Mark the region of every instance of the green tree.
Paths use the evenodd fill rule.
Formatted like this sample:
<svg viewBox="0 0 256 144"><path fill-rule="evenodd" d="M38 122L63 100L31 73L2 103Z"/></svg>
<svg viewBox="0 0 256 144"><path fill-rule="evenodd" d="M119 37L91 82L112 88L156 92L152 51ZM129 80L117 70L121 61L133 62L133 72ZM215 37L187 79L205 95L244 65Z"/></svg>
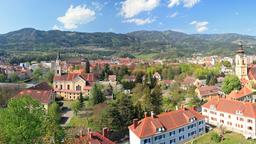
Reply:
<svg viewBox="0 0 256 144"><path fill-rule="evenodd" d="M24 96L22 97L17 99L13 99L9 101L8 106L7 108L3 109L0 110L0 124L1 132L4 138L7 142L8 143L20 144L31 143L39 143L41 140L41 138L44 133L43 125L44 121L45 110L41 104L30 97L28 96Z"/></svg>
<svg viewBox="0 0 256 144"><path fill-rule="evenodd" d="M222 63L225 67L230 68L232 67L231 63L228 61L222 61Z"/></svg>
<svg viewBox="0 0 256 144"><path fill-rule="evenodd" d="M0 74L0 82L5 82L7 78L5 74Z"/></svg>
<svg viewBox="0 0 256 144"><path fill-rule="evenodd" d="M215 132L213 134L212 132L211 139L211 140L215 142L216 143L217 143L221 142L221 138L219 134Z"/></svg>
<svg viewBox="0 0 256 144"><path fill-rule="evenodd" d="M239 90L241 89L241 85L240 81L238 77L234 75L229 75L225 77L221 88L222 88L222 90L225 94L229 94L232 90Z"/></svg>
<svg viewBox="0 0 256 144"><path fill-rule="evenodd" d="M37 81L41 80L43 77L43 73L41 69L39 68L38 68L34 70L32 74L33 79Z"/></svg>
<svg viewBox="0 0 256 144"><path fill-rule="evenodd" d="M206 84L209 85L215 85L217 82L217 77L212 73L211 73L207 75L206 80Z"/></svg>
<svg viewBox="0 0 256 144"><path fill-rule="evenodd" d="M16 73L12 73L12 75L11 73L9 78L10 82L16 82L20 80L20 79Z"/></svg>
<svg viewBox="0 0 256 144"><path fill-rule="evenodd" d="M74 100L71 104L71 108L72 110L75 114L77 117L77 114L80 109L80 103L77 99L75 102Z"/></svg>
<svg viewBox="0 0 256 144"><path fill-rule="evenodd" d="M44 139L44 143L60 143L64 136L64 130L62 128L59 124L61 117L59 107L59 105L55 102L49 106L48 112L45 119L44 124L45 133L43 139Z"/></svg>
<svg viewBox="0 0 256 144"><path fill-rule="evenodd" d="M93 105L94 105L104 102L106 98L105 97L102 92L99 85L97 84L95 84L92 88L92 90L90 92L90 100Z"/></svg>
<svg viewBox="0 0 256 144"><path fill-rule="evenodd" d="M82 94L83 93L80 93L79 98L80 99L78 99L80 104L80 108L83 108L84 106L84 98Z"/></svg>
<svg viewBox="0 0 256 144"><path fill-rule="evenodd" d="M170 68L169 66L168 71L168 75L167 73L168 77L169 81L170 80L174 79L175 73L174 75L174 71L171 66Z"/></svg>
<svg viewBox="0 0 256 144"><path fill-rule="evenodd" d="M53 81L54 73L51 71L47 71L43 76L43 81L45 81L49 83L52 83Z"/></svg>

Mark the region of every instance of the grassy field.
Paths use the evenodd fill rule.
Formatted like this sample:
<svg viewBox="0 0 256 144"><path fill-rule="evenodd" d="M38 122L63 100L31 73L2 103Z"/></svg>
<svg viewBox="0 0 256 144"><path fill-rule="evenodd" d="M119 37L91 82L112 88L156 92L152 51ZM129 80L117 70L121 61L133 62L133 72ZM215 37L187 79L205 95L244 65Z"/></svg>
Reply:
<svg viewBox="0 0 256 144"><path fill-rule="evenodd" d="M225 133L224 138L224 140L219 143L217 143L211 140L211 134L215 132L213 131L210 132L198 138L188 142L185 144L256 144L256 140L249 140L245 139L245 137L237 133L229 132Z"/></svg>

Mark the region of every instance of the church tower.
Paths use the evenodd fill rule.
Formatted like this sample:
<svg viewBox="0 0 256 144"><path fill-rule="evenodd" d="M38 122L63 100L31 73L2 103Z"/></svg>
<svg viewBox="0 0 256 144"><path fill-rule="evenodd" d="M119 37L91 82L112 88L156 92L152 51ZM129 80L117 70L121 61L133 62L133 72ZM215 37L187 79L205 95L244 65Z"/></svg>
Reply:
<svg viewBox="0 0 256 144"><path fill-rule="evenodd" d="M247 61L243 46L241 43L240 46L238 50L236 51L235 62L235 71L236 77L237 75L239 79L244 79L248 80L248 70Z"/></svg>
<svg viewBox="0 0 256 144"><path fill-rule="evenodd" d="M62 72L61 66L60 53L58 52L55 64L55 75L57 76L61 76Z"/></svg>

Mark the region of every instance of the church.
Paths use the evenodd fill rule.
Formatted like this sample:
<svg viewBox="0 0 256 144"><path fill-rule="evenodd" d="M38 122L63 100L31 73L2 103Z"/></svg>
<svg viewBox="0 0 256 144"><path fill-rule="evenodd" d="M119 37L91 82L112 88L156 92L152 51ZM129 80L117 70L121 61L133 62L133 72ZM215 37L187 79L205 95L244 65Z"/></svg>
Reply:
<svg viewBox="0 0 256 144"><path fill-rule="evenodd" d="M61 61L60 59L60 55L59 52L55 63L55 75L53 79L53 88L56 93L56 96L61 97L65 100L74 100L78 99L81 94L85 97L88 96L93 84L95 83L95 77L93 73L90 73L90 65L88 59L82 59L70 62L68 61Z"/></svg>
<svg viewBox="0 0 256 144"><path fill-rule="evenodd" d="M237 49L235 57L235 75L239 77L238 78L243 82L247 82L248 83L250 81L256 82L256 65L248 63L247 57L246 55L242 44L239 45L241 46Z"/></svg>

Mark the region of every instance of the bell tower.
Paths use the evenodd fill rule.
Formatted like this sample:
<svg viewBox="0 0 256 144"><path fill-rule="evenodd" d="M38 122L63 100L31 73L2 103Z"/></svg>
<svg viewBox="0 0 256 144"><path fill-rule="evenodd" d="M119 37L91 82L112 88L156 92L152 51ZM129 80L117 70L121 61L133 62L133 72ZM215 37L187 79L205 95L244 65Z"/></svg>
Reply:
<svg viewBox="0 0 256 144"><path fill-rule="evenodd" d="M61 66L60 53L58 52L55 64L55 75L57 76L61 76L62 72Z"/></svg>
<svg viewBox="0 0 256 144"><path fill-rule="evenodd" d="M239 79L244 79L248 80L248 70L247 61L244 49L242 43L240 43L240 47L237 49L235 59L235 71L236 77L237 75Z"/></svg>

